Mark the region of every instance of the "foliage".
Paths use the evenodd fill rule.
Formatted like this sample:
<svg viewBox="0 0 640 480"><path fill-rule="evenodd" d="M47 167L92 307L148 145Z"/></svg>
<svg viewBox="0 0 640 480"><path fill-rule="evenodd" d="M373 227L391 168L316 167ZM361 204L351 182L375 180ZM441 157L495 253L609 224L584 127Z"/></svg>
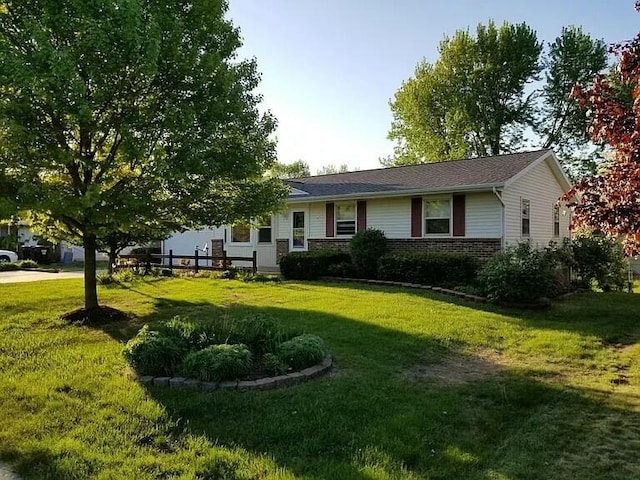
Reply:
<svg viewBox="0 0 640 480"><path fill-rule="evenodd" d="M358 232L353 236L350 242L350 253L352 262L358 274L363 276L363 278L376 278L377 274L377 263L380 257L388 253L389 249L387 239L383 231L370 228L365 230Z"/></svg>
<svg viewBox="0 0 640 480"><path fill-rule="evenodd" d="M587 88L576 87L572 94L589 113L589 124L588 133L596 144L606 145L613 153L612 159L595 174L580 180L563 198L573 207L572 228L583 228L602 233L612 238L619 238L624 242L627 255L640 254L640 119L638 107L640 95L640 33L632 41L614 46L612 50L619 60L615 81L604 75L599 75L594 78L592 85Z"/></svg>
<svg viewBox="0 0 640 480"><path fill-rule="evenodd" d="M322 167L322 168L317 170L316 175L326 175L342 173L346 173L350 171L348 164L341 164L337 166L333 164L329 164Z"/></svg>
<svg viewBox="0 0 640 480"><path fill-rule="evenodd" d="M342 261L342 262L329 265L327 272L328 276L347 278L357 278L358 272L355 267L351 262Z"/></svg>
<svg viewBox="0 0 640 480"><path fill-rule="evenodd" d="M572 249L574 262L573 267L585 286L590 287L593 280L597 283L598 287L604 291L622 291L626 284L628 272L628 265L624 258L624 253L621 243L601 235L582 233L575 236L572 242Z"/></svg>
<svg viewBox="0 0 640 480"><path fill-rule="evenodd" d="M298 160L292 163L287 164L276 162L271 166L270 172L273 177L283 179L287 179L307 177L311 176L309 165L302 160Z"/></svg>
<svg viewBox="0 0 640 480"><path fill-rule="evenodd" d="M418 64L412 77L404 81L390 103L393 119L388 137L396 143L395 154L382 162L388 165L400 165L498 154L528 147L523 130L531 126L540 135L540 146L558 148L561 153L575 154L584 144L585 136L582 129L586 122L585 116L568 96L574 84L582 84L606 67L607 59L603 41L592 39L578 27L564 28L560 36L550 45L546 57L533 29L523 23L514 25L505 22L500 28L490 21L487 26L479 24L473 36L468 30L456 32L452 38L445 38L439 46L439 59L433 64L423 61ZM546 81L540 90L531 91L526 86L537 80L544 69Z"/></svg>
<svg viewBox="0 0 640 480"><path fill-rule="evenodd" d="M274 117L259 110L260 95L253 93L259 81L255 60L238 60L236 52L241 45L239 30L225 17L228 2L203 0L190 1L120 0L108 3L67 0L56 2L4 2L0 22L0 183L16 186L2 192L2 201L32 212L32 224L49 239L65 239L84 246L88 260L96 249L106 244L109 234L141 236L155 231L160 237L168 232L205 225L217 225L267 214L279 208L286 193L280 181L263 175L275 160ZM85 308L97 307L94 261L85 262Z"/></svg>
<svg viewBox="0 0 640 480"><path fill-rule="evenodd" d="M542 139L542 148L554 148L564 160L577 154L583 157L588 156L583 147L588 144L589 138L587 133L588 119L585 111L579 108L576 100L569 95L575 84L584 87L592 80L593 76L603 71L607 66L607 48L602 40L593 39L579 27L563 27L561 35L549 46L549 51L544 61L545 67L545 83L541 90L542 104L536 115L534 129ZM569 170L573 177L579 178L588 173L589 163L584 161L575 162Z"/></svg>
<svg viewBox="0 0 640 480"><path fill-rule="evenodd" d="M277 283L281 281L278 275L268 275L257 272L258 273L254 273L250 271L242 271L242 270L238 272L237 276L239 280L249 283L250 282L265 283L270 282Z"/></svg>
<svg viewBox="0 0 640 480"><path fill-rule="evenodd" d="M527 303L534 302L543 297L548 296L554 286L555 278L555 265L551 258L543 251L535 249L528 243L521 243L516 246L507 247L504 252L499 253L490 259L479 274L479 282L485 294L495 300L503 302Z"/></svg>
<svg viewBox="0 0 640 480"><path fill-rule="evenodd" d="M351 261L349 254L338 250L326 249L320 249L301 252L291 252L281 258L279 264L282 275L287 279L308 280L312 280L328 274L330 265Z"/></svg>
<svg viewBox="0 0 640 480"><path fill-rule="evenodd" d="M512 149L514 143L520 141L522 128L532 116L532 102L530 96L525 97L525 86L537 76L541 69L539 59L542 48L533 30L525 24L513 25L505 22L500 28L491 21L486 25L478 24L475 36L467 31L457 31L452 38L444 38L439 47L439 58L434 65L423 61L417 66L414 76L403 83L390 104L394 119L388 137L397 142L395 157L388 162L395 165L426 162L475 156L495 155Z"/></svg>
<svg viewBox="0 0 640 480"><path fill-rule="evenodd" d="M38 263L32 260L20 260L15 264L17 264L19 268L26 269L34 269L39 267Z"/></svg>
<svg viewBox="0 0 640 480"><path fill-rule="evenodd" d="M322 339L315 335L307 334L303 334L280 344L277 349L277 356L282 362L295 370L303 369L320 363L328 353L328 351Z"/></svg>
<svg viewBox="0 0 640 480"><path fill-rule="evenodd" d="M210 346L201 350L189 353L184 359L180 370L183 375L191 378L195 378L204 381L210 381L233 380L244 377L248 374L252 363L252 354L246 346L241 344L220 344Z"/></svg>
<svg viewBox="0 0 640 480"><path fill-rule="evenodd" d="M384 280L415 283L436 286L450 286L473 283L477 275L478 263L476 259L470 255L444 252L421 252L405 254L388 254L378 260L378 278Z"/></svg>
<svg viewBox="0 0 640 480"><path fill-rule="evenodd" d="M279 358L276 354L272 353L265 353L262 357L262 364L266 372L271 375L275 376L283 374L286 370L286 366Z"/></svg>
<svg viewBox="0 0 640 480"><path fill-rule="evenodd" d="M16 263L6 262L0 262L0 271L15 271L20 269L20 268Z"/></svg>
<svg viewBox="0 0 640 480"><path fill-rule="evenodd" d="M124 349L123 353L125 357L138 373L146 375L173 375L176 371L188 349L187 343L181 338L174 336L169 336L165 335L161 332L151 330L148 325L144 325L134 338L128 341Z"/></svg>
<svg viewBox="0 0 640 480"><path fill-rule="evenodd" d="M0 249L15 251L18 245L18 239L17 232L12 229L11 233L5 236L0 237Z"/></svg>

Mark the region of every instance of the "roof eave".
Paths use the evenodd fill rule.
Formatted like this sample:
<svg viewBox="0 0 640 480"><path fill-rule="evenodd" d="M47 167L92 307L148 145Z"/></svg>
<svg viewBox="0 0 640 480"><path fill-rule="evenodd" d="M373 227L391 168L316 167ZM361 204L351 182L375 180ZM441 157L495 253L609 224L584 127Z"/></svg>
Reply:
<svg viewBox="0 0 640 480"><path fill-rule="evenodd" d="M347 200L357 198L399 197L432 194L441 194L461 192L470 192L493 191L494 188L498 189L504 187L504 183L492 183L488 184L465 185L457 186L450 186L427 189L422 188L416 189L397 190L374 192L363 192L335 195L321 195L316 196L311 194L307 196L296 195L295 197L289 197L287 203L293 204L317 201L326 201Z"/></svg>

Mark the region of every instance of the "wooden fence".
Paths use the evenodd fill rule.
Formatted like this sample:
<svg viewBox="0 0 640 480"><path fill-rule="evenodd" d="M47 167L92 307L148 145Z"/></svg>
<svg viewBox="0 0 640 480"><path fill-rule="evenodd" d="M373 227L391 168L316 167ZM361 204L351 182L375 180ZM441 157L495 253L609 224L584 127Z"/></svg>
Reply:
<svg viewBox="0 0 640 480"><path fill-rule="evenodd" d="M116 269L128 268L141 269L142 267L147 274L153 266L171 270L175 269L194 270L195 274L202 270L218 270L222 271L227 270L233 265L233 262L251 262L251 272L257 273L257 254L255 249L251 257L228 256L223 249L222 256L211 256L201 255L200 250L195 250L193 255L176 255L170 249L168 254L149 254L127 255L119 255ZM205 261L205 265L200 264ZM241 268L248 268L250 267L238 267ZM177 259L178 263L174 263Z"/></svg>

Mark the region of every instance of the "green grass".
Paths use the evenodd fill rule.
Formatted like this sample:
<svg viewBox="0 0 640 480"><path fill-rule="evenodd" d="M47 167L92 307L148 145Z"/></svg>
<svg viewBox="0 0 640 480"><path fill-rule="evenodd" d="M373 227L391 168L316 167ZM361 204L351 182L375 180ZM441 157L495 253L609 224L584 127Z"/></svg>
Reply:
<svg viewBox="0 0 640 480"><path fill-rule="evenodd" d="M170 479L479 479L640 479L640 294L582 294L559 303L548 312L525 312L478 306L423 292L374 287L295 283L261 284L203 279L158 279L124 288L110 287L100 289L101 302L135 314L135 322L95 328L65 324L58 316L81 305L81 279L1 286L0 293L0 458L26 478ZM177 314L195 319L224 314L239 315L249 312L270 314L298 330L322 336L336 358L333 374L287 389L263 392L189 393L143 387L131 380L121 353L123 344L144 323L168 319Z"/></svg>

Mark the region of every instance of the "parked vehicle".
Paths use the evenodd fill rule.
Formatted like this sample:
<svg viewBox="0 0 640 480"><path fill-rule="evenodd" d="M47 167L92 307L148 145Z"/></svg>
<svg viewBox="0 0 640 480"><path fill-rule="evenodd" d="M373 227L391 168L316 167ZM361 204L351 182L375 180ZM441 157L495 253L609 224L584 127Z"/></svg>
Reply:
<svg viewBox="0 0 640 480"><path fill-rule="evenodd" d="M17 262L18 260L18 256L15 252L7 250L0 250L0 263L13 262Z"/></svg>

